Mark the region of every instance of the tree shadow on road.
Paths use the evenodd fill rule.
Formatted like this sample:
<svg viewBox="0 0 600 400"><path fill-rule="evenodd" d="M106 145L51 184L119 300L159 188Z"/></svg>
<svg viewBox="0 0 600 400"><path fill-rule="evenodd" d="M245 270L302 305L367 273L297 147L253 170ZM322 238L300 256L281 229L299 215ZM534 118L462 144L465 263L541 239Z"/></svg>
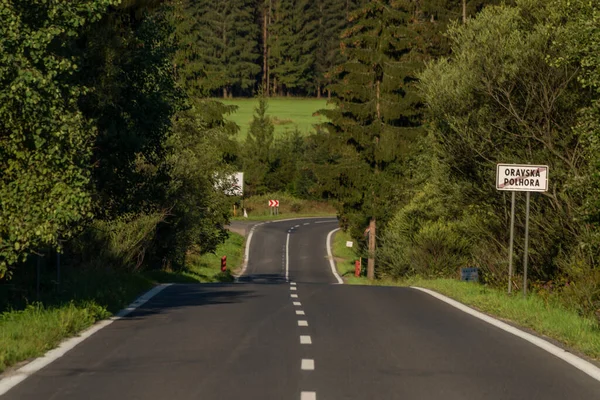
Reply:
<svg viewBox="0 0 600 400"><path fill-rule="evenodd" d="M249 290L243 289L243 285L215 283L213 284L178 284L170 286L136 310L124 317L124 319L132 319L143 318L155 314L159 314L171 309L189 307L194 307L212 305L219 305L240 303L252 298L258 297L253 290Z"/></svg>

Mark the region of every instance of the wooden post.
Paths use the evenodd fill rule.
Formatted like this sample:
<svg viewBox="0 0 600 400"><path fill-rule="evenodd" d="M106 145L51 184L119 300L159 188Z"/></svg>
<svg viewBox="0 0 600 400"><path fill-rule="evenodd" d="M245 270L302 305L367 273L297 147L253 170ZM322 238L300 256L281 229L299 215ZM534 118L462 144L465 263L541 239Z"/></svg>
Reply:
<svg viewBox="0 0 600 400"><path fill-rule="evenodd" d="M467 17L467 13L466 0L463 0L462 3L462 20L463 24L466 24Z"/></svg>
<svg viewBox="0 0 600 400"><path fill-rule="evenodd" d="M376 245L376 220L373 216L370 221L369 230L369 234L368 247L369 255L367 269L367 277L370 281L374 279L375 253Z"/></svg>

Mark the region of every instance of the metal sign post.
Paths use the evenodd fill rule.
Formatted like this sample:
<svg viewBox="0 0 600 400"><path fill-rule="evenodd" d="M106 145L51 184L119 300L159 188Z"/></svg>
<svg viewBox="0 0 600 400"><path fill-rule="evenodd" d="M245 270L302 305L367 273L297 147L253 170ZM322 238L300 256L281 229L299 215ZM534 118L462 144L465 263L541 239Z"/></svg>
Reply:
<svg viewBox="0 0 600 400"><path fill-rule="evenodd" d="M279 207L279 200L269 200L270 215L272 216L275 215L279 215L279 211L278 213Z"/></svg>
<svg viewBox="0 0 600 400"><path fill-rule="evenodd" d="M512 290L514 239L515 199L515 191L522 191L526 192L525 241L524 245L523 266L523 295L526 296L527 290L528 257L529 233L530 197L531 192L544 192L548 190L548 166L544 165L499 164L497 165L496 184L497 190L506 191L512 191L511 206L510 238L509 251L508 292L510 294Z"/></svg>
<svg viewBox="0 0 600 400"><path fill-rule="evenodd" d="M524 253L523 264L524 268L523 283L523 296L525 297L527 293L527 286L528 252L529 221L530 207L530 193L529 190L526 194L526 208L525 231L525 236Z"/></svg>
<svg viewBox="0 0 600 400"><path fill-rule="evenodd" d="M508 288L509 295L512 291L512 286L513 264L514 233L515 211L515 201L516 195L513 190L511 198L511 213L510 232L509 255Z"/></svg>

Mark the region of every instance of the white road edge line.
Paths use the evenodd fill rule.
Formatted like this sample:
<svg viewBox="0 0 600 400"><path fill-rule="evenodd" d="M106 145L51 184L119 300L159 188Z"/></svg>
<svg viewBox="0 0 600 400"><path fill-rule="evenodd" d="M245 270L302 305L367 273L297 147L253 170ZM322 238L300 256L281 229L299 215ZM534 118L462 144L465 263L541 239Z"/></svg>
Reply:
<svg viewBox="0 0 600 400"><path fill-rule="evenodd" d="M312 359L302 359L301 362L301 370L314 370L315 368L314 360Z"/></svg>
<svg viewBox="0 0 600 400"><path fill-rule="evenodd" d="M431 290L418 287L412 287L412 288L426 293L466 313L505 331L523 339L557 357L568 363L598 381L600 381L600 369L591 363L571 353L536 336L520 330L510 325L471 308L459 302Z"/></svg>
<svg viewBox="0 0 600 400"><path fill-rule="evenodd" d="M336 268L335 262L333 258L331 247L331 238L333 234L334 233L339 230L341 229L339 228L332 230L328 235L326 240L327 242L327 252L330 265L332 274L333 274L336 279L338 284L343 284L343 280L342 279L339 275Z"/></svg>
<svg viewBox="0 0 600 400"><path fill-rule="evenodd" d="M139 297L126 308L122 310L110 319L100 321L83 331L78 336L67 339L62 342L55 348L47 352L42 356L35 359L29 363L18 369L6 377L0 380L0 397L12 388L30 376L53 362L61 357L98 331L116 321L124 317L145 303L171 284L163 284L155 287Z"/></svg>
<svg viewBox="0 0 600 400"><path fill-rule="evenodd" d="M290 238L290 234L288 231L286 240L285 259L285 279L287 283L289 280L289 246ZM296 288L292 289L295 290L295 289Z"/></svg>
<svg viewBox="0 0 600 400"><path fill-rule="evenodd" d="M316 400L316 392L310 392L305 391L301 392L300 400Z"/></svg>
<svg viewBox="0 0 600 400"><path fill-rule="evenodd" d="M251 228L248 237L246 241L245 249L244 258L242 269L239 274L235 277L235 282L238 282L240 277L242 277L245 273L247 269L249 261L250 244L254 233L255 228L264 224L265 223L258 223Z"/></svg>

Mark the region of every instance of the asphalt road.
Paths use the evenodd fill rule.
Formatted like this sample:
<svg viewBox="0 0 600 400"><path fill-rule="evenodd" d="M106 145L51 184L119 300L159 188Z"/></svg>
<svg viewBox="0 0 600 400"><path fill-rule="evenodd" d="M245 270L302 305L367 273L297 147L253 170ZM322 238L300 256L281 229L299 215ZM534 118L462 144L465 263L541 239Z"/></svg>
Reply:
<svg viewBox="0 0 600 400"><path fill-rule="evenodd" d="M239 284L176 285L169 287L133 313L101 330L56 361L25 380L6 394L5 399L239 399L308 400L369 399L454 400L477 399L504 400L600 399L600 383L559 359L520 339L414 289L337 285L326 256L326 236L338 225L334 219L310 219L263 224L255 228L250 249L250 262Z"/></svg>

